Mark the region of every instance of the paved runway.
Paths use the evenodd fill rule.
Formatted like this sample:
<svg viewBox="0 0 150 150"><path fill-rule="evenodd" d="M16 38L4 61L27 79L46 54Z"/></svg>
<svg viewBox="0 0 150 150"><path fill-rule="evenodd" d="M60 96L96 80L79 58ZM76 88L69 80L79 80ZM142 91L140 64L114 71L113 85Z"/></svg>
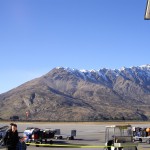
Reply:
<svg viewBox="0 0 150 150"><path fill-rule="evenodd" d="M60 123L24 123L16 122L18 126L18 130L19 132L23 132L27 127L37 127L42 129L49 128L56 129L60 129L62 134L70 134L71 130L75 129L76 131L77 129L77 135L75 138L75 140L54 140L54 144L76 144L90 146L99 145L104 146L105 140L105 126L110 125L119 124L121 123L108 122L110 123L105 122L99 123ZM28 146L28 150L49 150L47 149L56 150L63 150L80 149L84 150L88 149L93 150L97 149L102 150L105 148L66 148L42 147ZM146 150L150 149L150 144L142 143L140 143L138 147L138 150ZM141 124L139 123L134 123L133 126L148 127L150 127L150 123L149 122L145 122ZM11 123L9 122L2 123L1 121L0 126L8 125ZM127 124L126 122L125 124Z"/></svg>

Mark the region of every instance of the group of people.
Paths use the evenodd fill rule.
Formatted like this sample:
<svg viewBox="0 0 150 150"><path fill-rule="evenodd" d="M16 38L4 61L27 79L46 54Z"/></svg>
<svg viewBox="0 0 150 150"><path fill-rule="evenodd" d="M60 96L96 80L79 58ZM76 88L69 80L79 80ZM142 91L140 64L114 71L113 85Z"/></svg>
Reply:
<svg viewBox="0 0 150 150"><path fill-rule="evenodd" d="M19 137L17 129L17 124L13 123L10 124L10 128L6 133L6 134L4 138L4 144L7 146L8 150L26 150L27 148L27 147L24 141L24 138L20 136L21 137Z"/></svg>

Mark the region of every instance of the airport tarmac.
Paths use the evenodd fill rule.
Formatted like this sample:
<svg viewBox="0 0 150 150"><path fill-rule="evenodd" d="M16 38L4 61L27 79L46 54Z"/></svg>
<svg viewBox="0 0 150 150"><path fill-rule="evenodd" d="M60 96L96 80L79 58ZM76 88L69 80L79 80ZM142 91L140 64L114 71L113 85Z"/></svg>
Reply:
<svg viewBox="0 0 150 150"><path fill-rule="evenodd" d="M77 135L74 140L53 140L54 142L54 144L64 144L62 145L74 144L88 146L104 146L105 144L105 127L109 125L124 124L131 124L136 127L138 126L143 127L150 127L150 122L137 122L139 123L133 122L135 123L125 122L120 123L118 122L92 122L84 123L86 122L80 123L47 123L35 122L37 123L25 122L16 122L16 123L18 126L18 132L22 132L28 127L37 127L41 129L49 128L56 129L60 129L62 134L66 135L70 135L72 129L77 131ZM49 150L47 149L56 150L67 150L78 149L86 150L88 149L93 150L97 149L102 150L104 150L104 147L94 148L89 147L87 148L69 148L51 147L42 147L28 146L27 149L30 150ZM150 149L150 144L143 143L139 143L138 150L146 150ZM9 122L0 122L0 127L5 125L9 125L11 123Z"/></svg>

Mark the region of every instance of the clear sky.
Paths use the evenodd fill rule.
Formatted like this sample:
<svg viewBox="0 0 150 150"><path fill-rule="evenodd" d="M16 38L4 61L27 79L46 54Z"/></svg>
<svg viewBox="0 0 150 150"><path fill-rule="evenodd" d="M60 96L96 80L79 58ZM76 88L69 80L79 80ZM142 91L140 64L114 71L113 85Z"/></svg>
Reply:
<svg viewBox="0 0 150 150"><path fill-rule="evenodd" d="M98 70L102 68L118 69L124 66L127 67L143 65L150 63L150 20L144 20L145 9L147 0L1 0L0 3L0 94L20 85L30 80L45 74L55 67L59 66L80 69L85 69L89 70L94 69Z"/></svg>

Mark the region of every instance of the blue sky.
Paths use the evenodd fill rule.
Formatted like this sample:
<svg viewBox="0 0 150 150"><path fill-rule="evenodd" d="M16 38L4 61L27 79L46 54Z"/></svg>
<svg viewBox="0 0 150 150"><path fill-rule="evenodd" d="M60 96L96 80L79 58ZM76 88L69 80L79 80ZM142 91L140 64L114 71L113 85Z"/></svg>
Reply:
<svg viewBox="0 0 150 150"><path fill-rule="evenodd" d="M80 69L85 69L89 70L94 69L98 70L102 68L118 69L123 66L128 67L149 64L150 48L148 45L150 37L150 21L144 19L146 0L12 0L0 0L0 68L1 72L0 81L0 93L5 92L22 84L25 82L45 74L55 67L59 66Z"/></svg>

